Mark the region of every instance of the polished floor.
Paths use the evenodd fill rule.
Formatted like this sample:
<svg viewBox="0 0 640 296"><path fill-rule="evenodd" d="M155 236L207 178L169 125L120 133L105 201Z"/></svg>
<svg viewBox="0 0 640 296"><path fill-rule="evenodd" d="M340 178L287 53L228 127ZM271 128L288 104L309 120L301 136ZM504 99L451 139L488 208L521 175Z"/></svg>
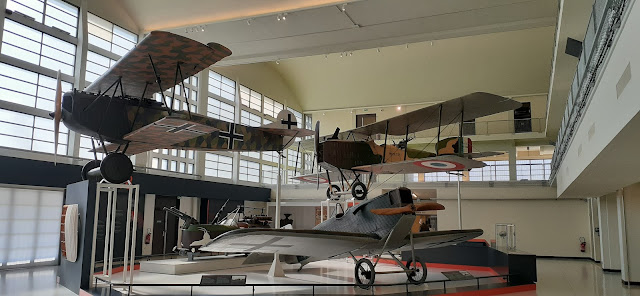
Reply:
<svg viewBox="0 0 640 296"><path fill-rule="evenodd" d="M585 260L543 259L538 259L538 276L537 291L532 291L508 294L502 295L519 296L531 296L535 295L546 296L568 295L593 296L605 295L610 296L640 296L640 287L636 286L627 287L621 284L620 273L603 272L598 264ZM76 295L62 287L56 285L56 267L40 267L40 268L0 271L0 295L32 296L41 295L68 296L66 295ZM294 280L302 280L305 274L319 281L343 281L338 268L321 277L318 271L322 271L322 267L310 268L308 272L297 275L292 272L287 276ZM142 295L152 291L141 291L135 294ZM255 267L254 272L259 273L259 268ZM385 276L389 281L393 275ZM359 294L371 294L371 291L365 292ZM348 268L345 261L344 268ZM252 293L248 289L245 293ZM296 291L289 291L292 295ZM263 293L270 294L267 290ZM429 280L433 279L429 274ZM151 279L153 275L147 275ZM144 279L141 274L140 280Z"/></svg>

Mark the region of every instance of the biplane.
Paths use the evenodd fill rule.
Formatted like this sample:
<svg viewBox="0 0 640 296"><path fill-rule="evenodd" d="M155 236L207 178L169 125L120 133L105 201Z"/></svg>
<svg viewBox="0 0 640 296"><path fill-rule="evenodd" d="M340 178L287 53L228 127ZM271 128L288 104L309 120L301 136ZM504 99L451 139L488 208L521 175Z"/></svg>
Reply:
<svg viewBox="0 0 640 296"><path fill-rule="evenodd" d="M406 113L401 115L343 132L338 127L332 136L321 139L319 135L319 122L316 122L314 144L314 152L317 169L316 173L292 177L295 179L306 182L328 185L326 193L328 199L336 199L343 195L351 194L355 198L361 200L365 198L369 190L373 174L403 174L460 171L484 167L484 162L473 159L503 154L499 152L473 152L471 139L462 137L463 123L480 117L520 108L521 103L511 99L489 93L478 92ZM438 129L435 153L407 147L411 134L433 128ZM456 122L460 123L459 136L440 139L441 127ZM387 145L387 137L391 136L405 136L398 144ZM377 135L384 135L384 143L378 146L373 138ZM363 181L362 174L369 174L366 186ZM340 181L341 186L331 183Z"/></svg>
<svg viewBox="0 0 640 296"><path fill-rule="evenodd" d="M91 137L95 159L82 168L82 177L99 176L112 183L122 183L129 179L133 171L133 166L128 156L160 148L214 151L281 151L290 145L295 138L313 135L312 131L298 128L294 114L286 109L279 113L275 122L258 127L253 127L217 119L194 113L188 108L184 111L174 110L176 88L181 87L181 94L185 94L184 80L230 55L232 51L217 43L203 44L185 37L162 31L153 31L114 65L83 91L74 90L62 94L59 74L55 102L55 111L50 114L54 119L55 143L57 147L59 125L61 121L71 130ZM154 93L161 93L173 86L173 95L169 104L163 94L161 103L153 99ZM97 159L96 150L106 154L102 161ZM101 144L96 148L93 139Z"/></svg>
<svg viewBox="0 0 640 296"><path fill-rule="evenodd" d="M422 284L427 276L426 264L415 256L414 250L447 246L472 239L483 234L483 230L479 229L421 232L413 234L412 227L416 219L416 212L422 211L443 210L444 206L434 202L427 202L414 204L411 191L406 188L398 188L384 194L351 207L309 230L249 228L229 231L220 235L201 248L200 251L234 253L251 253L247 260L255 255L259 256L274 253L292 256L284 256L287 263L299 263L301 269L310 262L335 258L351 257L355 263L355 280L357 285L363 288L369 288L375 281L376 273L375 269L382 254L388 253L401 268L397 273L405 273L410 283ZM411 251L411 258L404 265L392 251ZM358 258L358 256L375 255L374 263L366 257Z"/></svg>

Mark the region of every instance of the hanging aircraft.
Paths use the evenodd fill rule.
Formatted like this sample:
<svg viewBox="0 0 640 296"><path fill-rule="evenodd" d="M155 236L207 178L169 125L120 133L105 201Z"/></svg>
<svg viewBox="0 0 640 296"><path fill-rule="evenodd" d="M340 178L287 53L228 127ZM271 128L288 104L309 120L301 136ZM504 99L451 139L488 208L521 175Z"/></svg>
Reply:
<svg viewBox="0 0 640 296"><path fill-rule="evenodd" d="M327 184L327 199L336 199L343 195L351 194L354 198L361 200L365 198L369 190L373 174L403 174L460 171L484 167L485 163L472 159L503 154L499 152L473 152L471 140L462 136L462 123L477 118L519 108L522 104L511 99L488 93L476 92L435 105L430 106L344 132L337 128L332 136L320 141L318 121L315 128L314 152L317 169L315 173L297 176L291 178L306 182ZM412 133L438 127L438 132L435 153L406 147ZM440 139L442 124L447 125L459 121L459 137ZM405 137L397 144L387 145L388 135ZM380 146L372 139L377 135L384 135L384 143ZM365 186L362 175L369 173L368 181ZM331 183L339 180L341 186ZM325 169L321 174L320 169Z"/></svg>
<svg viewBox="0 0 640 296"><path fill-rule="evenodd" d="M355 282L361 287L366 288L375 283L375 269L382 254L387 253L395 260L402 269L397 272L406 274L410 282L417 284L423 283L427 275L426 264L415 256L414 250L446 246L469 240L484 234L481 229L439 231L413 233L411 229L416 219L416 211L443 210L444 206L434 202L414 204L411 192L408 188L398 188L352 207L309 230L285 229L267 229L253 228L234 230L222 234L201 248L200 251L235 253L251 253L250 257L254 255L277 253L281 255L291 255L300 265L300 269L310 262L334 258L351 257L355 263ZM404 264L391 251L402 251L411 250L411 259ZM365 257L357 258L366 255L377 255L374 263Z"/></svg>
<svg viewBox="0 0 640 296"><path fill-rule="evenodd" d="M230 50L217 43L203 44L185 37L162 31L153 31L114 65L83 91L75 90L62 94L59 73L55 102L55 111L50 114L54 119L55 147L57 147L59 125L61 121L71 130L91 137L95 159L84 166L82 170L83 180L91 176L99 176L112 183L121 183L129 180L134 168L128 156L160 148L214 151L281 151L290 145L294 138L312 135L312 131L298 128L294 114L286 109L278 114L276 122L258 127L253 127L217 119L194 113L187 106L186 111L174 111L174 103L182 104L175 99L176 88L181 87L181 93L185 95L184 79L192 76L231 54ZM163 95L163 103L153 99L154 93L162 93L167 89L167 81L174 87L171 103L167 103L167 98ZM98 150L107 154L101 162L95 154ZM101 145L96 149L92 139L97 139Z"/></svg>

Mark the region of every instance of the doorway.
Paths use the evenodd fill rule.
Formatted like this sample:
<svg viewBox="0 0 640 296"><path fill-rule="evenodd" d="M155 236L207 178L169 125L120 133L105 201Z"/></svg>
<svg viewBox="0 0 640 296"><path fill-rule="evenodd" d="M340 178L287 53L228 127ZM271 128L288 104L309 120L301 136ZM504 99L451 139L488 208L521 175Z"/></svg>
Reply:
<svg viewBox="0 0 640 296"><path fill-rule="evenodd" d="M531 104L528 102L524 102L520 108L514 110L514 119L515 133L532 132L531 115Z"/></svg>
<svg viewBox="0 0 640 296"><path fill-rule="evenodd" d="M173 196L164 196L156 195L154 213L153 234L152 255L171 253L174 246L177 246L178 219L176 216L169 214L162 209L165 207L174 207L179 208L179 201L177 197Z"/></svg>
<svg viewBox="0 0 640 296"><path fill-rule="evenodd" d="M356 128L359 127L374 123L376 122L376 114L359 114L357 115L356 116Z"/></svg>

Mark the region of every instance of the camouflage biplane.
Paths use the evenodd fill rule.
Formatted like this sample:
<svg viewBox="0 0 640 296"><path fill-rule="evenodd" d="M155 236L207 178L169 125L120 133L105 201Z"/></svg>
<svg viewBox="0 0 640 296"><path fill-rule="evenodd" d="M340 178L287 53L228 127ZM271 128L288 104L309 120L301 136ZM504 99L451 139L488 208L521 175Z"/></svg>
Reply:
<svg viewBox="0 0 640 296"><path fill-rule="evenodd" d="M167 82L172 82L171 86L181 87L181 93L185 93L184 80L232 54L230 50L217 43L203 44L185 37L162 31L153 31L105 73L83 91L73 90L62 95L59 74L55 103L55 112L50 114L55 120L55 146L57 147L59 124L61 120L69 129L99 140L99 148L94 147L93 152L99 151L107 154L101 162L97 158L86 164L82 171L83 180L90 176L100 176L111 183L121 183L129 179L134 168L128 156L160 148L214 151L281 151L290 145L295 138L313 135L312 131L298 128L294 114L286 109L278 114L276 122L258 127L247 126L192 113L189 107L184 111L174 111L175 94L168 105L164 94L162 103L153 99L155 93L168 89Z"/></svg>
<svg viewBox="0 0 640 296"><path fill-rule="evenodd" d="M366 125L341 133L338 127L331 137L326 137L320 143L319 122L316 123L314 145L316 164L319 168L315 173L292 177L300 181L327 185L327 199L337 199L341 196L350 194L355 198L361 200L367 195L373 174L404 174L460 171L484 167L484 162L472 159L503 154L499 152L472 152L471 140L462 136L462 123L481 117L519 108L522 104L511 99L488 93L476 92L438 104L423 108L381 121ZM408 137L413 133L438 127L436 153L408 148L407 143L412 139ZM440 140L442 123L448 124L460 121L459 136ZM398 144L387 145L387 135L405 136ZM384 134L384 143L380 145L376 144L372 137ZM368 183L364 184L362 174L369 174ZM331 183L339 181L342 187Z"/></svg>

